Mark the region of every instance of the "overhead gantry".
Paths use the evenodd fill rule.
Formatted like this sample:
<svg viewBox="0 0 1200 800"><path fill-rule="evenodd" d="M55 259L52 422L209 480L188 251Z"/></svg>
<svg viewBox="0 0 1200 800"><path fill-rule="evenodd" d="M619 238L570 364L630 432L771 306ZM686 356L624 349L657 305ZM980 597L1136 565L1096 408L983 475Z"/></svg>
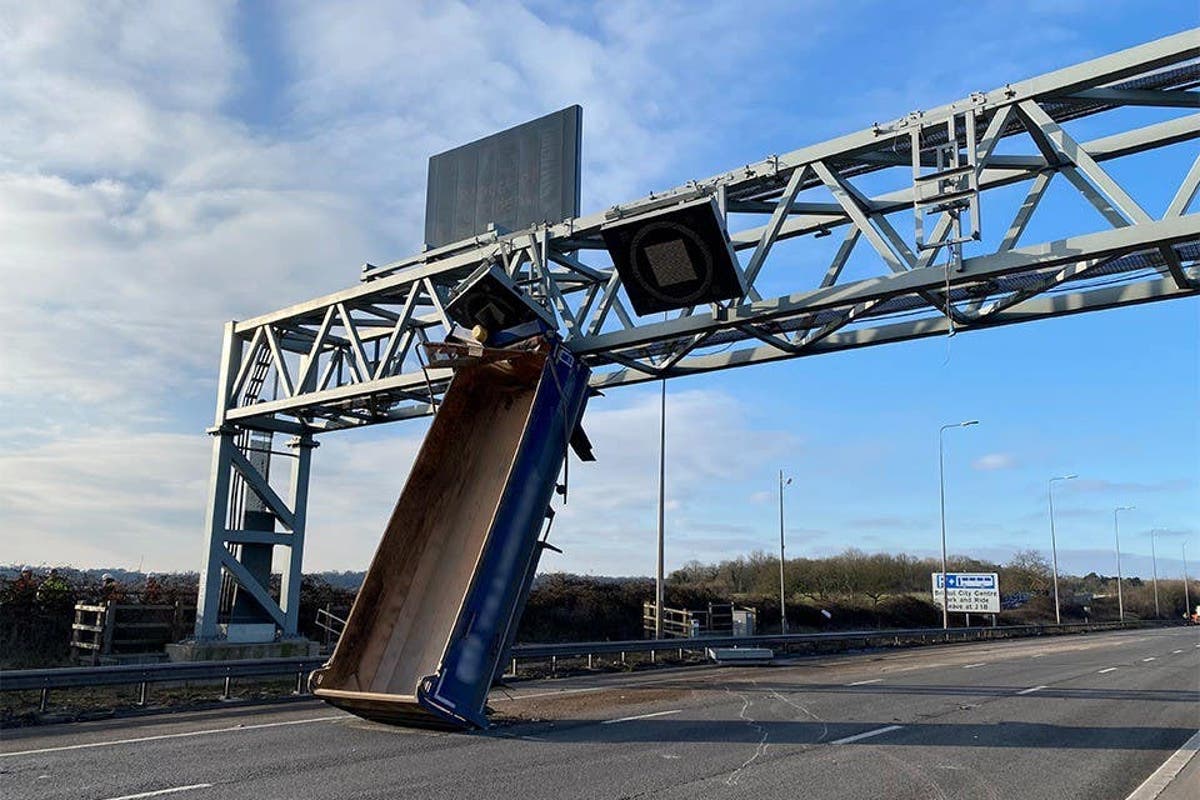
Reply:
<svg viewBox="0 0 1200 800"><path fill-rule="evenodd" d="M497 230L381 266L366 265L356 287L226 326L220 372L197 638L217 638L221 583L285 636L295 635L311 456L317 434L433 414L453 372L425 361L420 345L442 340L455 325L446 307L462 282L483 265L494 264L541 306L569 350L589 367L594 389L1195 295L1200 291L1200 213L1191 211L1200 181L1200 92L1200 31L1191 30L1084 63L750 164L591 215L516 231ZM610 260L605 231L705 201L713 204L727 230L742 291L736 298L638 317L626 281ZM1123 159L1144 165L1148 153L1174 187L1165 209L1147 209L1117 177ZM1053 183L1068 187L1099 215L1038 213ZM278 603L267 589L273 548L289 552ZM292 455L288 481L270 475L271 456ZM1042 242L1026 243L1031 224L1044 233ZM279 433L289 438L287 453L271 441ZM1088 137L1075 129L1105 129L1104 135Z"/></svg>

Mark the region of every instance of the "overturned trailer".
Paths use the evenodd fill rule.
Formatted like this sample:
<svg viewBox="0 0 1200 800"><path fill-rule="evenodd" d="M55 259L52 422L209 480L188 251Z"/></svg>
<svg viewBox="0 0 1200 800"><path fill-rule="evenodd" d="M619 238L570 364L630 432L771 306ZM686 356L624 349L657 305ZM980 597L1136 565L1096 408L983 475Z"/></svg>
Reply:
<svg viewBox="0 0 1200 800"><path fill-rule="evenodd" d="M349 616L344 632L329 662L310 678L314 695L365 718L424 727L458 728L487 725L486 698L493 680L502 671L537 565L559 473L572 439L583 457L590 458L581 432L576 434L586 401L589 370L550 334L504 350L464 344L435 346L430 355L457 370L419 452Z"/></svg>

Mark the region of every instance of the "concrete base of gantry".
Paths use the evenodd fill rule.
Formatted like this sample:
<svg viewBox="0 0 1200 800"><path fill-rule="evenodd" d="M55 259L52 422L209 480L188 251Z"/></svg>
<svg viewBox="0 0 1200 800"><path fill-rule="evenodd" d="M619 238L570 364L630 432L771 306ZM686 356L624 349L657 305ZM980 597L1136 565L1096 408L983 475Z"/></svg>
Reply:
<svg viewBox="0 0 1200 800"><path fill-rule="evenodd" d="M170 662L217 661L255 659L304 657L315 657L319 655L320 644L302 637L267 642L232 642L223 640L201 641L187 641L166 645L166 651Z"/></svg>

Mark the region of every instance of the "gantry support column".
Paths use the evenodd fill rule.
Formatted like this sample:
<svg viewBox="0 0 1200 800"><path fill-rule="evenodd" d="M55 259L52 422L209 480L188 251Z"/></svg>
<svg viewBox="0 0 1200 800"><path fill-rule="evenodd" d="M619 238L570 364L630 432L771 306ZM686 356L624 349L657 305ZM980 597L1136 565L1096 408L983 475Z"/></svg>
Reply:
<svg viewBox="0 0 1200 800"><path fill-rule="evenodd" d="M226 546L222 533L226 530L229 513L232 450L235 450L234 431L224 427L225 414L231 403L232 388L242 359L242 344L234 329L236 323L230 322L225 325L218 385L212 460L204 530L204 545L199 580L195 634L196 639L212 639L218 636L217 621L219 609L223 554Z"/></svg>
<svg viewBox="0 0 1200 800"><path fill-rule="evenodd" d="M240 622L252 621L245 613L255 606L262 611L262 621L271 623L284 638L298 635L299 601L307 502L312 450L317 446L311 432L303 431L287 444L295 451L290 479L289 500L285 502L270 484L269 460L281 454L267 452L264 458L250 458L243 450L242 429L225 421L224 417L233 400L232 392L242 355L242 343L231 324L227 326L218 396L216 426L210 431L214 438L195 633L196 640L218 639L224 634L219 624L222 578L227 574L236 586L236 599L241 609ZM289 548L278 602L269 594L270 562L276 545ZM241 492L262 502L255 503L254 519L247 521L247 502L239 502ZM235 475L241 491L233 492ZM240 549L242 559L233 554Z"/></svg>
<svg viewBox="0 0 1200 800"><path fill-rule="evenodd" d="M281 577L280 598L284 619L282 632L285 637L298 635L299 607L308 492L311 469L312 452L318 445L311 434L307 433L293 439L287 445L296 451L291 477L290 499L292 504L293 520L290 537L287 567Z"/></svg>

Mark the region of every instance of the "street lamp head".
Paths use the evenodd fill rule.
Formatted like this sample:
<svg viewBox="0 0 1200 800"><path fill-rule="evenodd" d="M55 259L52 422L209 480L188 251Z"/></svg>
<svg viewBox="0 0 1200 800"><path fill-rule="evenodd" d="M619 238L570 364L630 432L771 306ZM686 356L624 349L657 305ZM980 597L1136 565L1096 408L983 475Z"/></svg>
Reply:
<svg viewBox="0 0 1200 800"><path fill-rule="evenodd" d="M790 478L787 478L784 485L789 485L791 484L793 479L789 477Z"/></svg>
<svg viewBox="0 0 1200 800"><path fill-rule="evenodd" d="M960 427L967 427L976 425L980 424L978 420L971 420L965 421L960 423Z"/></svg>
<svg viewBox="0 0 1200 800"><path fill-rule="evenodd" d="M1077 474L1071 473L1073 474L1069 474L1062 477L1062 480L1070 480L1075 479L1079 476Z"/></svg>

